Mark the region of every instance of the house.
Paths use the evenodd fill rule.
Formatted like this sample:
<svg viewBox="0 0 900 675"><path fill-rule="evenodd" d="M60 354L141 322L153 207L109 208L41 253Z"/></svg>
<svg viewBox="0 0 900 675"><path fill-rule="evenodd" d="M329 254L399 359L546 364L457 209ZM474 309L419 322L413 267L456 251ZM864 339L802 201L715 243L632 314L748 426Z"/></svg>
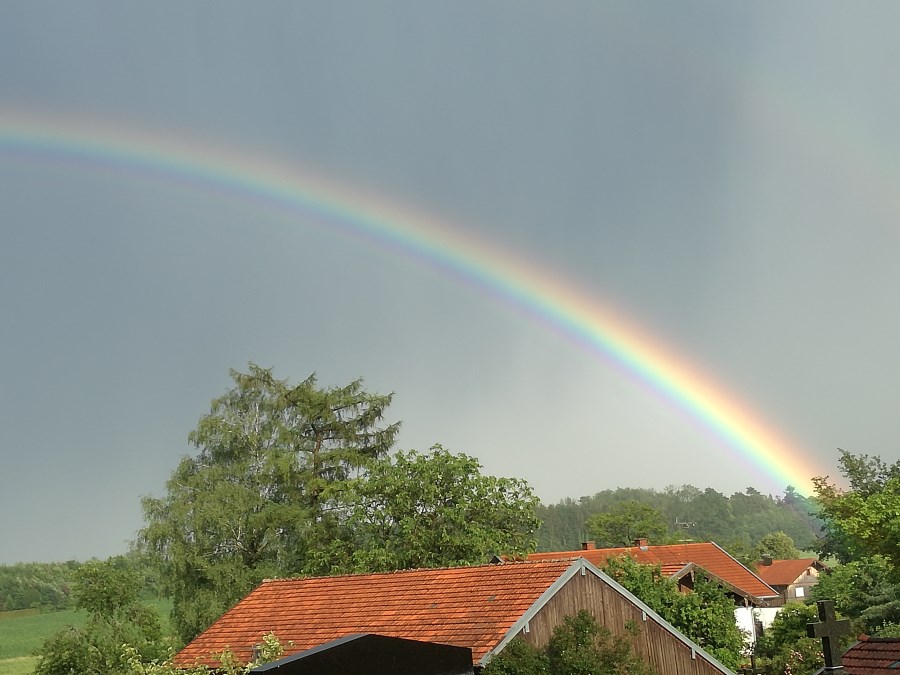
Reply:
<svg viewBox="0 0 900 675"><path fill-rule="evenodd" d="M665 545L651 545L644 539L636 541L633 547L597 549L592 542L585 542L581 550L560 552L534 553L528 556L529 561L583 558L600 568L604 567L609 559L628 555L639 563L660 566L662 573L676 581L683 592L691 589L696 572L701 571L714 581L723 586L736 603L735 618L739 628L745 632L751 644L772 621L781 604L781 597L777 591L714 542L693 542Z"/></svg>
<svg viewBox="0 0 900 675"><path fill-rule="evenodd" d="M218 663L216 655L229 648L239 660L250 660L253 646L271 631L287 646L288 657L351 634L365 633L469 648L477 671L517 636L542 647L565 617L584 609L590 611L599 623L615 634L627 635L629 625L640 629L632 641L636 651L661 674L706 675L731 672L588 560L565 560L503 563L469 567L412 570L387 573L265 581L181 651L174 659L176 666L187 667L199 663L215 667Z"/></svg>
<svg viewBox="0 0 900 675"><path fill-rule="evenodd" d="M532 561L543 560L583 558L602 568L609 559L628 555L638 563L661 566L663 574L676 580L682 590L690 590L694 574L698 569L726 588L738 606L766 607L780 600L779 593L714 542L697 543L693 542L667 545L649 545L646 540L637 540L632 547L598 549L590 542L584 543L582 550L561 552L533 553L526 558Z"/></svg>
<svg viewBox="0 0 900 675"><path fill-rule="evenodd" d="M827 569L821 562L814 558L807 558L788 560L774 560L770 558L764 558L755 568L756 575L780 594L783 604L789 601L805 601L809 596L810 589L818 582L819 574Z"/></svg>
<svg viewBox="0 0 900 675"><path fill-rule="evenodd" d="M473 675L473 666L471 650L466 648L371 634L358 634L344 637L255 668L252 673L270 673L274 675L349 675L355 673L364 673L368 675Z"/></svg>
<svg viewBox="0 0 900 675"><path fill-rule="evenodd" d="M843 675L865 675L894 674L900 671L900 638L887 637L883 638L870 637L862 635L858 642L849 648L842 657Z"/></svg>

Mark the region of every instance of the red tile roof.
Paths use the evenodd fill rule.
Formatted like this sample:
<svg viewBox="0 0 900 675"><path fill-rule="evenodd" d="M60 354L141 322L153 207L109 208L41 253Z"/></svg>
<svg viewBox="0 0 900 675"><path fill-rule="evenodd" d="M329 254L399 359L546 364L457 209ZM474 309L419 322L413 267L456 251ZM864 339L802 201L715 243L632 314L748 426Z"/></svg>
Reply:
<svg viewBox="0 0 900 675"><path fill-rule="evenodd" d="M851 647L844 655L842 660L844 668L842 672L846 675L875 675L900 672L900 638L874 638L862 635L859 642Z"/></svg>
<svg viewBox="0 0 900 675"><path fill-rule="evenodd" d="M771 564L767 565L761 563L757 563L755 572L763 581L772 586L787 586L795 582L799 577L803 575L808 568L819 564L816 558L802 558L804 559L784 560L772 560Z"/></svg>
<svg viewBox="0 0 900 675"><path fill-rule="evenodd" d="M197 662L216 666L215 655L229 647L241 663L250 660L253 646L261 641L263 635L271 631L284 643L293 642L285 653L290 654L354 633L369 633L469 647L476 663L499 643L515 623L573 564L570 560L404 571L389 573L265 581L174 657L176 665L189 666Z"/></svg>
<svg viewBox="0 0 900 675"><path fill-rule="evenodd" d="M528 556L529 561L569 559L582 557L602 569L609 558L626 555L643 564L659 565L667 569L671 566L682 566L692 563L731 586L742 595L758 598L777 597L778 593L751 571L714 543L686 543L670 545L656 545L543 553L535 553Z"/></svg>

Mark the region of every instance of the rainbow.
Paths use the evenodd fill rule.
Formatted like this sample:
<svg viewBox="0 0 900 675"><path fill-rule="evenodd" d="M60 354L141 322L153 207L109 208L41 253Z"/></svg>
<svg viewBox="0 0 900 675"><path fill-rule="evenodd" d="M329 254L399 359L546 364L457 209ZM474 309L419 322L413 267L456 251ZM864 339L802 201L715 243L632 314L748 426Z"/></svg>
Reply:
<svg viewBox="0 0 900 675"><path fill-rule="evenodd" d="M331 228L402 255L422 261L511 304L559 332L593 354L615 362L694 417L726 443L739 459L783 485L791 485L808 495L812 476L822 474L807 455L783 438L745 406L690 365L609 308L535 264L514 257L483 241L477 240L435 217L345 186L332 183L290 164L180 138L133 129L35 116L0 110L0 159L32 161L39 160L142 176L214 191L324 221Z"/></svg>

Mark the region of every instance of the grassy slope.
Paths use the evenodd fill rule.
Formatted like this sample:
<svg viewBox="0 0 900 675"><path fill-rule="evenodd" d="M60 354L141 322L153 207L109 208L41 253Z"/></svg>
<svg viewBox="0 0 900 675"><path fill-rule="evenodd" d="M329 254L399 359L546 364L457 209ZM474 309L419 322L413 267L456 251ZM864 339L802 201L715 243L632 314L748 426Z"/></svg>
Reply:
<svg viewBox="0 0 900 675"><path fill-rule="evenodd" d="M44 639L69 625L82 626L86 619L85 613L68 610L49 613L3 617L4 613L0 613L0 665L0 675L27 675L32 673L36 660L32 655L43 643ZM166 600L152 603L158 609L164 630L168 630L168 615L172 604Z"/></svg>
<svg viewBox="0 0 900 675"><path fill-rule="evenodd" d="M64 611L15 617L0 621L0 661L16 657L31 656L42 644L45 638L53 634L68 625L83 625L85 621L85 613L71 610Z"/></svg>

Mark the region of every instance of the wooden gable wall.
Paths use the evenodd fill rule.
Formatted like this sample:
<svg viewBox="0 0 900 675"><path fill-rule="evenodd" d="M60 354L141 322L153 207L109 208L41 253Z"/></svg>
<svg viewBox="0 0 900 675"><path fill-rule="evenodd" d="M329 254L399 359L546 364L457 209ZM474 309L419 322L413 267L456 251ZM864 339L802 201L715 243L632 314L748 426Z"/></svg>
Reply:
<svg viewBox="0 0 900 675"><path fill-rule="evenodd" d="M645 613L617 590L588 570L583 574L579 573L570 578L530 620L520 633L524 639L538 647L545 645L549 640L555 627L561 624L566 616L573 615L583 609L590 611L599 623L615 634L622 635L627 633L626 624L631 621L641 631L633 641L636 652L644 657L660 675L720 675L729 671L705 659L656 621L651 614Z"/></svg>

